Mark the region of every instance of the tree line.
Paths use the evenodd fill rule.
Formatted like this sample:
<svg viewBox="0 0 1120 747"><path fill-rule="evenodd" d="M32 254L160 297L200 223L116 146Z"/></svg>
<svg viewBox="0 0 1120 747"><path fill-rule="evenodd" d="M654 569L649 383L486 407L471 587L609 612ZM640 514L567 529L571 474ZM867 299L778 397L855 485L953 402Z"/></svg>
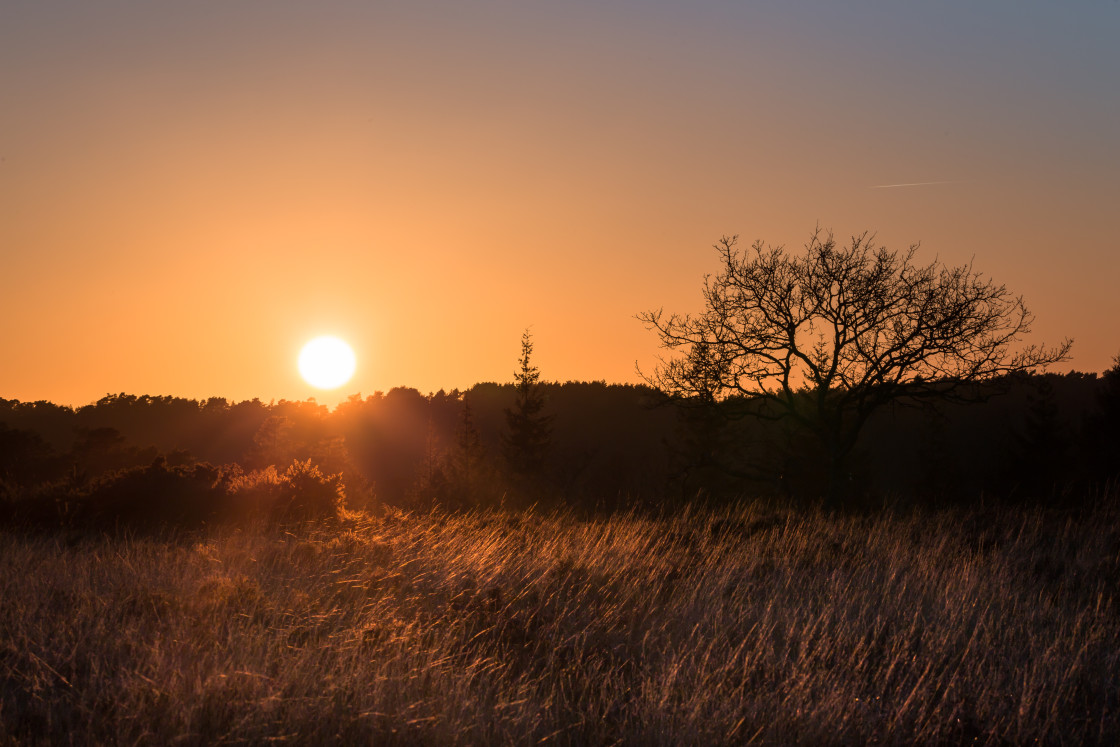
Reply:
<svg viewBox="0 0 1120 747"><path fill-rule="evenodd" d="M47 496L87 496L130 469L273 487L312 476L346 490L350 503L447 507L557 505L592 510L757 496L843 507L878 505L885 501L960 502L982 495L1008 501L1085 499L1120 470L1120 358L1105 374L1042 374L1048 364L1069 359L1071 339L1052 347L1024 342L1034 318L1024 300L968 266L916 263L917 247L891 252L863 233L844 246L818 228L800 254L757 242L744 252L728 237L715 246L723 268L703 282L704 311L696 314L639 313L667 353L642 385L609 385L604 382L547 383L533 362L533 340L526 330L511 384L483 383L464 391L428 393L402 387L366 396L354 395L331 411L313 400L269 402L116 394L81 408L0 400L0 497L8 507Z"/></svg>
<svg viewBox="0 0 1120 747"><path fill-rule="evenodd" d="M757 494L809 502L826 488L831 468L794 424L673 406L653 387L591 382L539 383L528 403L518 384L481 383L468 390L423 394L409 387L350 398L332 410L313 401L237 401L115 394L81 408L0 399L0 484L7 501L44 492L63 484L76 490L108 474L146 466L158 459L170 467L202 464L235 466L246 473L308 460L326 474L342 474L352 503L381 502L411 507L551 504L606 509L683 501L699 495L715 499ZM981 491L990 497L1056 499L1065 490L1098 483L1120 473L1120 362L1101 376L1080 373L1011 376L982 385L990 390L980 402L942 402L931 408L888 407L872 416L860 435L843 477L852 501L908 497L935 502L973 500ZM727 399L715 407L733 411L749 405Z"/></svg>

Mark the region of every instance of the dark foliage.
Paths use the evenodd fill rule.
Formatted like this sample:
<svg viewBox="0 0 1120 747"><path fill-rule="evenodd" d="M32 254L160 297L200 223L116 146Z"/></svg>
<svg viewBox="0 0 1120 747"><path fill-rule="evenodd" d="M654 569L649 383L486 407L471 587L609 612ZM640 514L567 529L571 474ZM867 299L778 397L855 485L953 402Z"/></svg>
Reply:
<svg viewBox="0 0 1120 747"><path fill-rule="evenodd" d="M734 237L719 241L720 271L703 279L704 310L698 315L665 314L660 309L638 315L674 357L663 359L647 381L675 400L704 404L723 415L782 420L802 431L791 457L809 456L812 464L826 467L821 481L810 492L827 495L832 502L851 497L851 457L870 418L888 404L935 401L978 391L972 386L1068 359L1071 340L1052 349L1020 343L1034 319L1021 298L967 266L949 267L935 260L926 266L915 264L916 245L901 253L875 245L871 235L854 236L846 247L817 229L801 254L756 242L749 252L738 249Z"/></svg>
<svg viewBox="0 0 1120 747"><path fill-rule="evenodd" d="M1092 475L1099 480L1120 478L1120 354L1114 358L1114 365L1103 374L1098 391L1095 411L1085 425L1085 452L1086 466Z"/></svg>
<svg viewBox="0 0 1120 747"><path fill-rule="evenodd" d="M0 485L0 522L35 516L37 523L75 520L76 497L100 491L130 513L156 512L136 487L128 501L123 495L146 480L175 494L184 484L207 491L209 462L186 446L197 443L181 435L205 431L222 444L224 475L274 474L263 481L278 483L294 461L315 466L323 476L342 475L348 507L360 508L379 503L416 508L437 504L450 508L499 505L516 488L507 482L501 444L508 431L506 412L516 409L517 387L488 383L469 390L423 394L405 387L348 400L332 411L314 403L234 404L211 400L185 408L180 400L156 397L114 397L80 410L0 400ZM996 500L1068 501L1070 495L1097 495L1091 488L1120 475L1120 365L1101 376L1077 373L1009 377L984 384L976 402L943 402L927 410L891 405L878 410L861 430L843 475L850 501L867 506L902 500L936 503ZM658 407L658 394L649 387L586 382L537 383L539 396L547 399L551 437L540 468L551 486L530 495L540 505L562 500L571 509L610 510L691 500L700 494L717 501L747 495L799 500L814 494L829 473L818 443L787 423L729 416L701 408ZM167 431L136 425L164 406L194 413L169 420ZM179 513L190 523L206 522L206 498ZM248 497L223 508L227 512L253 512ZM744 408L744 402L727 398L717 408ZM233 428L229 434L214 430L221 421Z"/></svg>
<svg viewBox="0 0 1120 747"><path fill-rule="evenodd" d="M59 470L61 465L59 456L51 446L35 431L11 428L0 421L0 484L13 486L32 484L48 479Z"/></svg>
<svg viewBox="0 0 1120 747"><path fill-rule="evenodd" d="M164 458L157 458L150 466L124 469L104 475L93 483L84 493L65 499L65 517L73 527L148 529L166 527L194 529L217 523L224 518L229 506L226 495L227 477L226 470L203 463L186 466L169 466Z"/></svg>
<svg viewBox="0 0 1120 747"><path fill-rule="evenodd" d="M514 479L524 485L531 485L538 482L542 476L549 447L553 417L544 414L546 397L540 382L540 371L531 361L533 346L530 335L527 329L522 336L519 368L514 375L515 401L513 406L505 410L507 431L502 441L502 452Z"/></svg>

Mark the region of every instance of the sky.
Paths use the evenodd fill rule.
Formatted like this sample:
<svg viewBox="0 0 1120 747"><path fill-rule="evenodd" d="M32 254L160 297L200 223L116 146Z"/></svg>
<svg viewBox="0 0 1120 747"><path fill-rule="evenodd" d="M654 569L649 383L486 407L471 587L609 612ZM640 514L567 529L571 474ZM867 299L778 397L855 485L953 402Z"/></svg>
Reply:
<svg viewBox="0 0 1120 747"><path fill-rule="evenodd" d="M634 316L649 309L700 312L702 276L719 268L713 244L726 234L800 250L817 225L844 237L870 230L889 249L920 243L919 260L967 264L1023 295L1037 319L1030 342L1074 340L1073 359L1051 370L1104 371L1120 351L1120 245L1114 219L1120 200L1120 2L762 2L637 0L395 3L274 0L0 2L0 398L84 405L110 393L336 401L407 385L425 392L512 380L526 327L544 380L633 382L654 363L658 340ZM303 342L325 333L350 341L359 362L354 378L337 392L317 391L301 380L295 363Z"/></svg>

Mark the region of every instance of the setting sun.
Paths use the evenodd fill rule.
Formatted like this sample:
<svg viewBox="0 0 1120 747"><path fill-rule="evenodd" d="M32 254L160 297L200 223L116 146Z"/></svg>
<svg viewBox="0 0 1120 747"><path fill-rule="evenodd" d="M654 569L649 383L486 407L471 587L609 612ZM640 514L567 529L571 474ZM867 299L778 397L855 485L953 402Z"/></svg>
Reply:
<svg viewBox="0 0 1120 747"><path fill-rule="evenodd" d="M1120 744L1120 244L1114 220L1120 200L1120 2L729 2L517 2L503 1L0 2L0 744L235 742L481 744Z"/></svg>
<svg viewBox="0 0 1120 747"><path fill-rule="evenodd" d="M315 387L322 389L334 389L348 382L356 369L356 359L352 348L344 341L336 337L324 336L309 341L302 349L299 357L298 368L305 381Z"/></svg>

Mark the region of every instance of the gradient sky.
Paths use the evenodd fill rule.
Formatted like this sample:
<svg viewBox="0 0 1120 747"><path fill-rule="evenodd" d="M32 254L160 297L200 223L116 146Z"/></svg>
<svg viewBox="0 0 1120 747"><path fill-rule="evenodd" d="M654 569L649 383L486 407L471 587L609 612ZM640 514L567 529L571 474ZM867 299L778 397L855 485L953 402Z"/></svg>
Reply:
<svg viewBox="0 0 1120 747"><path fill-rule="evenodd" d="M1073 361L1057 370L1102 371L1120 350L1120 245L1114 220L1120 205L1120 2L713 2L303 2L268 0L169 2L0 2L0 397L81 405L113 393L335 400L406 384L424 391L512 379L522 330L531 326L542 376L549 380L636 381L635 362L651 365L657 341L633 316L643 310L699 311L701 276L718 268L712 244L726 233L799 248L818 223L844 236L870 229L891 249L921 241L920 259L968 263L1025 296L1036 317L1033 342L1075 338ZM360 357L356 378L337 393L318 393L300 380L295 361L302 342L321 333L349 339Z"/></svg>

